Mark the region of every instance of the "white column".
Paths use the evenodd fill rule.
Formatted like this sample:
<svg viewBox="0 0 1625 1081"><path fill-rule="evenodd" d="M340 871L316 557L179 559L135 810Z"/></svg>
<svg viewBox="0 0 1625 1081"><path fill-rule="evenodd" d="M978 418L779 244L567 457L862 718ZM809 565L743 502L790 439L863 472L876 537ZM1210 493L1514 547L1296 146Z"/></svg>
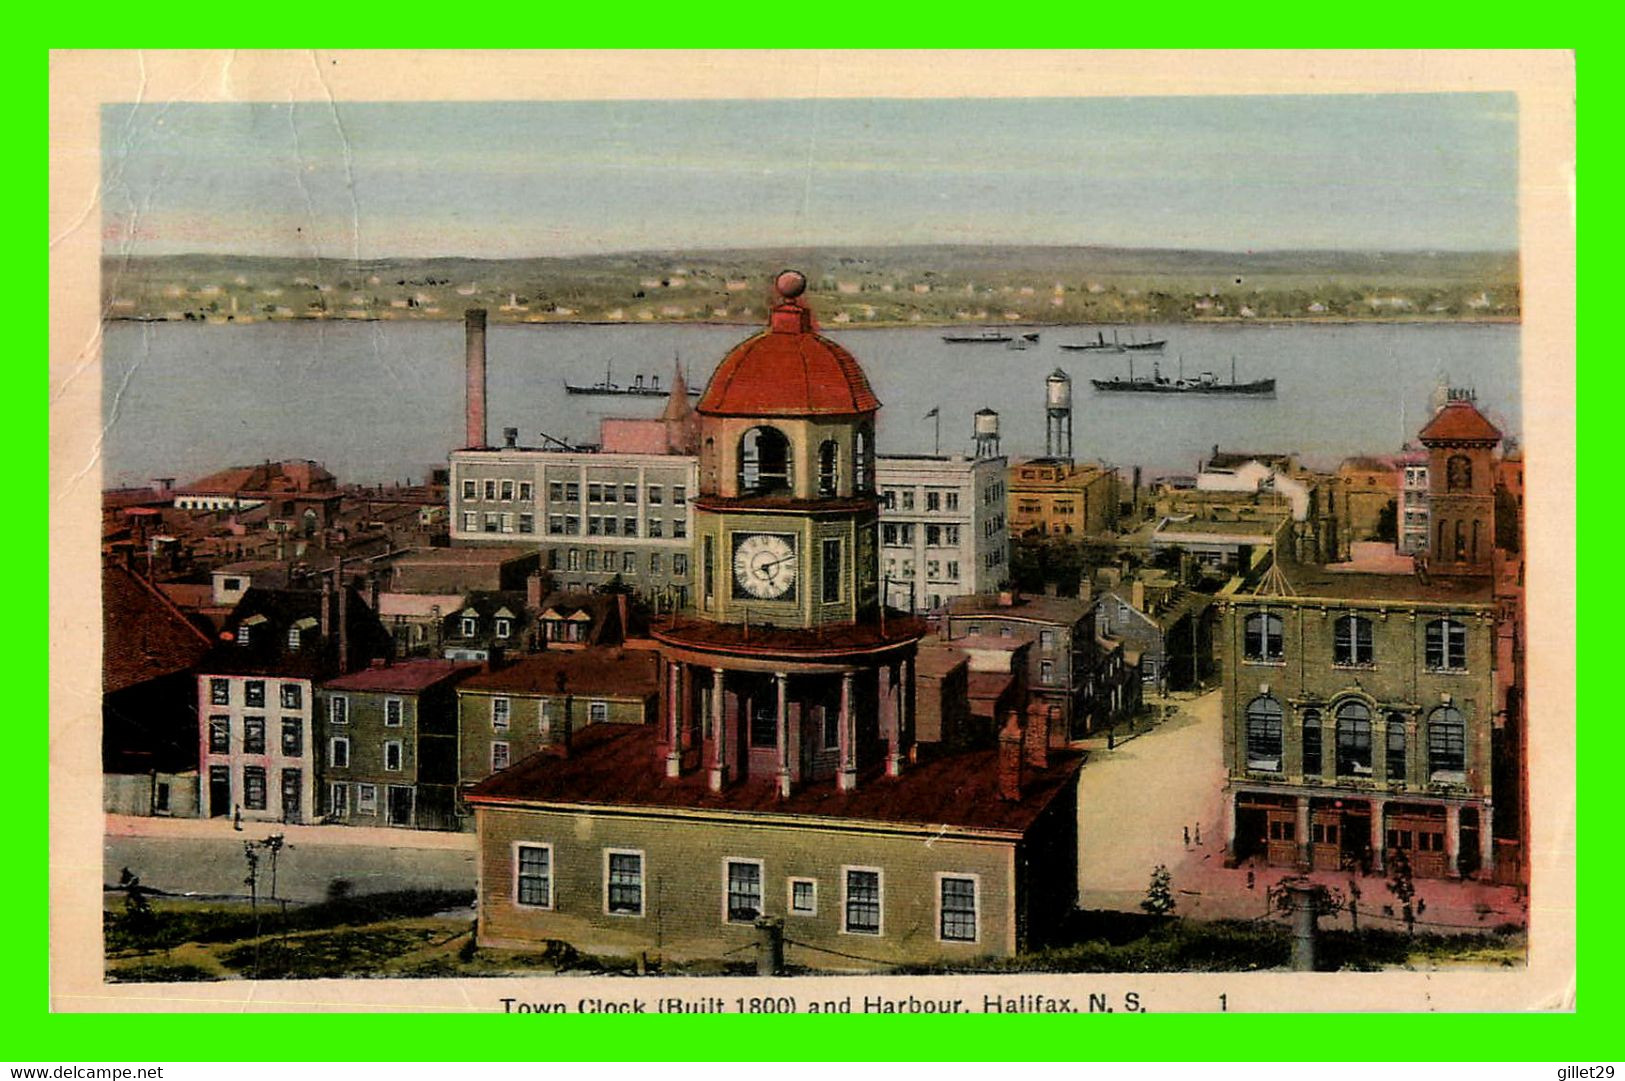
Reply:
<svg viewBox="0 0 1625 1081"><path fill-rule="evenodd" d="M1460 877L1460 804L1450 803L1446 806L1445 846L1446 862L1446 872L1451 877Z"/></svg>
<svg viewBox="0 0 1625 1081"><path fill-rule="evenodd" d="M857 778L855 725L852 708L854 673L849 671L842 674L839 710L839 757L838 788L843 791L855 790Z"/></svg>
<svg viewBox="0 0 1625 1081"><path fill-rule="evenodd" d="M882 704L884 710L887 747L886 772L888 777L897 777L902 773L901 745L903 728L902 667L901 663L882 670L879 678L890 680Z"/></svg>
<svg viewBox="0 0 1625 1081"><path fill-rule="evenodd" d="M1305 795L1298 795L1296 799L1296 838L1298 860L1303 870L1312 867L1311 828L1311 817L1310 798Z"/></svg>
<svg viewBox="0 0 1625 1081"><path fill-rule="evenodd" d="M681 749L683 713L681 692L682 688L681 665L675 661L668 664L669 673L668 684L668 725L669 745L666 763L666 775L672 779L681 776Z"/></svg>
<svg viewBox="0 0 1625 1081"><path fill-rule="evenodd" d="M1372 870L1379 873L1383 872L1385 867L1385 815L1386 799L1371 799L1368 804L1370 811L1370 836L1369 843L1372 850Z"/></svg>
<svg viewBox="0 0 1625 1081"><path fill-rule="evenodd" d="M1493 808L1490 800L1486 800L1479 806L1479 830L1478 834L1480 851L1480 875L1487 881L1493 881L1496 857L1493 829Z"/></svg>
<svg viewBox="0 0 1625 1081"><path fill-rule="evenodd" d="M790 765L791 761L791 744L788 720L788 694L787 689L788 673L776 672L775 677L777 696L776 710L778 757L779 755L778 779L780 796L785 797L791 796L792 782Z"/></svg>
<svg viewBox="0 0 1625 1081"><path fill-rule="evenodd" d="M725 747L726 739L724 705L724 669L712 668L713 677L711 698L712 736L709 769L709 787L714 792L722 790L725 779Z"/></svg>
<svg viewBox="0 0 1625 1081"><path fill-rule="evenodd" d="M1235 857L1236 827L1236 801L1239 795L1234 791L1226 791L1224 795L1223 814L1223 821L1222 825L1225 849L1224 853L1227 859L1234 861Z"/></svg>

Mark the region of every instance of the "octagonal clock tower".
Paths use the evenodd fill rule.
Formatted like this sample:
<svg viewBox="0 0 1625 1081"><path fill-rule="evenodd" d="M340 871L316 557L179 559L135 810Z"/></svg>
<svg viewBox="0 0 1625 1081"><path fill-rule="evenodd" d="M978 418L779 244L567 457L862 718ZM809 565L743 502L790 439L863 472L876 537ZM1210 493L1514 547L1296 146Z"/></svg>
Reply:
<svg viewBox="0 0 1625 1081"><path fill-rule="evenodd" d="M662 712L668 777L704 769L712 788L771 779L786 796L798 784L829 778L849 790L871 766L900 773L912 741L912 659L924 625L880 611L878 583L878 500L874 490L876 397L855 357L819 332L801 296L807 283L800 273L786 270L774 281L778 295L767 329L737 345L719 365L696 408L700 421L699 491L694 500L693 564L697 580L692 613L654 631L662 646Z"/></svg>

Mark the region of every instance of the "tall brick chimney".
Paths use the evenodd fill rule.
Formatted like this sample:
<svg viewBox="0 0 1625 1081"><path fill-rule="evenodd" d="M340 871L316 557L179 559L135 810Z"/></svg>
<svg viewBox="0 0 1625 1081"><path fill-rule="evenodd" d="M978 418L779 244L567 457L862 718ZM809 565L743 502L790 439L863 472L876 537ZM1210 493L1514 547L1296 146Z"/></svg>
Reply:
<svg viewBox="0 0 1625 1081"><path fill-rule="evenodd" d="M487 311L483 309L467 309L465 313L466 353L466 445L470 448L485 447L487 442L486 397L486 327Z"/></svg>
<svg viewBox="0 0 1625 1081"><path fill-rule="evenodd" d="M531 573L526 580L526 606L532 613L540 613L543 597L543 574L539 570Z"/></svg>
<svg viewBox="0 0 1625 1081"><path fill-rule="evenodd" d="M348 632L348 590L343 579L343 564L342 557L335 557L334 572L335 588L337 592L337 612L338 670L341 675L349 671L350 664Z"/></svg>
<svg viewBox="0 0 1625 1081"><path fill-rule="evenodd" d="M1018 713L1012 710L1007 713L1006 723L999 733L998 742L997 781L999 799L1014 802L1021 800L1023 762L1023 733Z"/></svg>
<svg viewBox="0 0 1625 1081"><path fill-rule="evenodd" d="M1055 707L1035 702L1028 706L1026 727L1022 730L1024 762L1030 767L1040 770L1048 768L1048 754L1051 728L1054 721L1058 719L1058 711Z"/></svg>

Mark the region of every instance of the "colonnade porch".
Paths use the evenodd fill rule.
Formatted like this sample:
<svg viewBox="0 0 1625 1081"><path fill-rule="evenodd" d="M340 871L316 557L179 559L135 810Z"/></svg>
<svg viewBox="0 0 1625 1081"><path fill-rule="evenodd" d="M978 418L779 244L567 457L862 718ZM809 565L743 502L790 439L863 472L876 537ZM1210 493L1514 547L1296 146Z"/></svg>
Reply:
<svg viewBox="0 0 1625 1081"><path fill-rule="evenodd" d="M1384 874L1394 851L1404 851L1416 877L1456 877L1477 872L1485 878L1493 876L1495 861L1492 806L1487 799L1432 800L1421 798L1370 794L1286 793L1237 788L1229 791L1224 802L1226 861L1232 864L1258 856L1271 866L1289 866L1304 870L1356 870Z"/></svg>
<svg viewBox="0 0 1625 1081"><path fill-rule="evenodd" d="M712 792L739 782L773 783L782 797L803 783L833 780L840 791L855 789L860 775L882 762L887 776L899 776L914 753L913 660L912 654L863 664L813 663L797 660L775 665L768 659L662 657L660 669L659 752L668 779L703 771Z"/></svg>

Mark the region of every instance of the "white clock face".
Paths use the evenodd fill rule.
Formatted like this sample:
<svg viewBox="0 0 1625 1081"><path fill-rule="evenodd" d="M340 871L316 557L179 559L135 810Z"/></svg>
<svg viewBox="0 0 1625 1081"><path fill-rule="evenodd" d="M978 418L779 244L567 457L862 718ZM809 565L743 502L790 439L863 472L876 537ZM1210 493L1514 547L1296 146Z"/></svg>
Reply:
<svg viewBox="0 0 1625 1081"><path fill-rule="evenodd" d="M734 555L735 595L766 599L789 599L792 595L797 576L797 560L793 535L775 534L754 534L736 538Z"/></svg>

